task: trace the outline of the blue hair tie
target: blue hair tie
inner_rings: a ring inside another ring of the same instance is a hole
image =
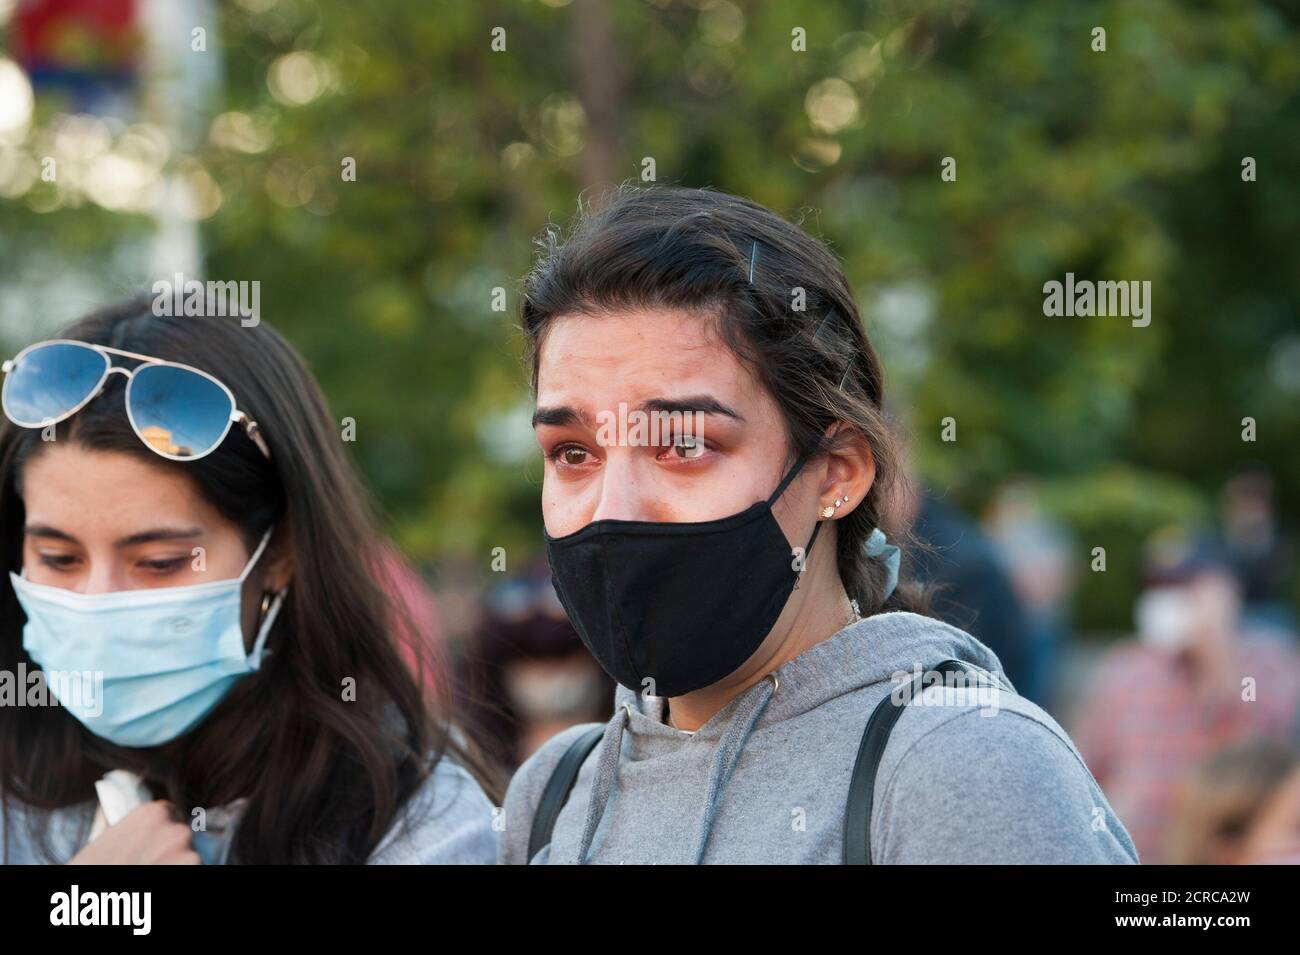
[[[897,587],[901,562],[901,552],[899,547],[888,543],[886,535],[877,527],[872,532],[865,544],[865,552],[868,557],[874,559],[884,558],[888,572],[888,576],[882,603],[888,599]]]

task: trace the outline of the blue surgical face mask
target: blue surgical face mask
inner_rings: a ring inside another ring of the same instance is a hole
[[[10,581],[28,619],[23,632],[23,648],[41,666],[52,694],[93,733],[116,744],[129,747],[156,746],[176,738],[199,723],[216,706],[240,678],[259,669],[266,640],[282,604],[285,591],[278,592],[263,618],[251,653],[246,653],[241,618],[242,584],[270,542],[270,528],[238,578],[182,587],[151,588],[86,595],[60,588],[36,584],[11,572]]]

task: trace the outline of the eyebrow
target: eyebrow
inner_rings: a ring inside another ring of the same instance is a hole
[[[655,398],[645,401],[635,410],[652,413],[714,414],[728,417],[741,422],[745,420],[740,413],[707,394],[670,398]],[[567,426],[577,423],[594,430],[594,420],[588,412],[576,410],[569,406],[537,407],[532,419],[532,424],[535,429],[538,425]]]
[[[195,538],[203,535],[202,528],[194,527],[192,528],[157,528],[130,535],[115,542],[115,548],[125,548],[140,544],[160,541]],[[50,525],[30,524],[23,529],[28,536],[54,539],[72,543],[78,543],[77,539],[71,535]]]

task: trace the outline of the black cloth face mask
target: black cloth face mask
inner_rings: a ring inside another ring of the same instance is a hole
[[[596,521],[571,534],[555,538],[544,532],[555,591],[580,637],[600,665],[618,684],[658,696],[679,696],[715,683],[742,667],[767,637],[787,602],[798,579],[793,550],[770,508],[807,461],[807,452],[798,459],[769,498],[729,517],[703,522],[650,522],[609,519]],[[805,563],[820,527],[818,520],[804,554]]]

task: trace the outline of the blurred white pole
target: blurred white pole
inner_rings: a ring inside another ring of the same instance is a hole
[[[144,73],[142,117],[162,129],[172,148],[170,165],[199,146],[206,132],[209,114],[218,94],[222,76],[214,0],[141,0],[139,9],[144,40]],[[150,261],[152,278],[170,278],[180,271],[188,278],[203,276],[203,260],[198,223],[187,215],[186,183],[170,169],[165,171],[153,215],[158,225]]]

